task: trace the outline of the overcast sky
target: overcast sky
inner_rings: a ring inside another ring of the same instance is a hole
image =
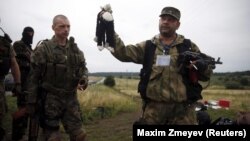
[[[96,20],[97,13],[100,11],[100,7],[108,3],[111,4],[115,23],[115,29],[126,45],[133,44],[149,39],[159,33],[158,27],[159,15],[163,7],[168,6],[173,6],[181,10],[181,25],[177,32],[190,39],[199,46],[201,51],[215,58],[220,57],[224,65],[217,65],[215,72],[229,72],[250,70],[250,21],[249,17],[250,11],[250,0],[0,0],[0,15],[1,21],[0,26],[9,34],[13,41],[20,40],[23,28],[26,26],[32,26],[35,31],[33,46],[34,49],[39,40],[51,38],[54,33],[51,27],[53,17],[58,14],[64,14],[69,18],[71,25],[71,29],[70,36],[76,37],[74,38],[80,48],[84,52],[88,68],[90,72],[138,72],[142,66],[132,63],[124,63],[119,61],[112,56],[108,50],[98,51],[96,44],[93,40],[95,36]],[[0,35],[4,34],[0,30]]]

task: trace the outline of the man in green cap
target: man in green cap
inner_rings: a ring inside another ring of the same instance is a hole
[[[192,125],[197,124],[195,109],[195,102],[201,98],[201,92],[202,88],[197,81],[203,79],[203,81],[207,81],[212,73],[212,67],[201,59],[199,60],[191,60],[185,64],[179,61],[181,52],[188,51],[200,53],[200,51],[196,44],[176,32],[180,26],[180,21],[181,13],[176,7],[164,7],[160,13],[159,26],[159,34],[153,36],[150,40],[141,42],[134,45],[125,45],[121,39],[116,33],[115,38],[116,42],[113,54],[112,55],[119,60],[123,62],[133,62],[144,66],[140,74],[141,80],[138,86],[138,90],[141,95],[143,104],[142,115],[139,120],[134,123],[137,124],[144,124],[151,125],[155,124],[184,125]],[[188,74],[195,68],[196,70],[196,77],[190,78]],[[149,50],[147,46],[151,46]],[[192,82],[194,78],[195,82]]]

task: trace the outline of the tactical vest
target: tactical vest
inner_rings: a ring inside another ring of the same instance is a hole
[[[14,43],[13,47],[16,53],[16,57],[18,64],[21,69],[29,69],[30,67],[30,58],[32,50],[28,48],[30,47],[26,45],[21,41],[18,41]]]
[[[75,90],[81,77],[83,76],[84,72],[84,66],[83,68],[85,62],[81,62],[83,61],[83,55],[82,53],[74,42],[70,38],[69,43],[71,45],[67,48],[57,47],[51,45],[55,44],[50,40],[44,41],[43,42],[45,48],[46,56],[47,63],[46,61],[46,68],[44,74],[44,76],[42,82],[42,87],[43,87],[48,90],[56,93],[60,92],[65,93],[70,93]]]
[[[146,95],[146,91],[150,76],[152,68],[153,63],[153,59],[155,54],[156,45],[152,43],[152,41],[151,40],[147,40],[145,46],[145,51],[144,55],[143,66],[140,72],[140,80],[138,86],[138,91],[143,99],[147,99]],[[184,39],[183,43],[177,45],[177,49],[179,54],[185,51],[190,50],[191,45],[191,41],[188,39]]]
[[[4,75],[8,74],[11,64],[11,60],[10,51],[11,44],[4,39],[4,37],[0,36],[0,76],[6,76]]]

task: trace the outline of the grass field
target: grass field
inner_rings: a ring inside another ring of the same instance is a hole
[[[226,100],[230,102],[229,108],[212,109],[208,109],[208,111],[213,120],[214,120],[220,117],[227,117],[233,119],[235,119],[239,111],[250,111],[250,90],[211,90],[207,89],[209,90],[204,90],[202,94],[203,96],[203,101],[215,100],[216,101],[222,100]]]
[[[101,84],[90,85],[85,92],[78,91],[78,96],[83,113],[84,123],[89,131],[89,135],[93,141],[101,141],[101,139],[98,139],[98,134],[106,136],[110,135],[109,129],[101,130],[100,127],[95,126],[95,122],[103,119],[107,119],[115,117],[124,113],[129,113],[138,112],[138,109],[140,109],[140,100],[139,95],[137,92],[138,79],[115,78],[116,85],[112,88],[105,86]],[[220,100],[222,99],[230,101],[230,107],[217,109],[208,108],[208,112],[213,120],[217,119],[219,117],[227,117],[231,119],[234,119],[238,111],[250,111],[250,90],[227,90],[220,86],[214,85],[202,91],[203,101],[216,100]],[[106,127],[106,123],[104,128],[115,128],[123,130],[121,133],[113,134],[109,137],[109,141],[117,141],[117,138],[120,138],[131,133],[130,128],[126,127],[130,125],[128,125],[123,129],[122,125],[118,124],[120,122],[127,122],[131,123],[134,121],[123,121],[126,119],[117,119],[113,121],[109,121],[111,125]],[[11,127],[11,115],[16,109],[16,97],[7,96],[8,103],[9,107],[9,113],[5,116],[4,123],[4,127],[10,135]],[[96,82],[102,78],[94,77]],[[113,124],[120,127],[116,127],[110,126]],[[99,134],[98,131],[103,132]],[[114,124],[116,123],[119,125]]]

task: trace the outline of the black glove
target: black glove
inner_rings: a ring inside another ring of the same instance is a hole
[[[21,83],[15,83],[14,88],[12,90],[13,96],[16,96],[22,93]]]
[[[88,79],[81,79],[79,82],[78,89],[83,90],[85,90],[88,86]]]
[[[195,61],[195,65],[197,68],[199,72],[204,72],[207,68],[208,64],[202,59],[199,59]]]

